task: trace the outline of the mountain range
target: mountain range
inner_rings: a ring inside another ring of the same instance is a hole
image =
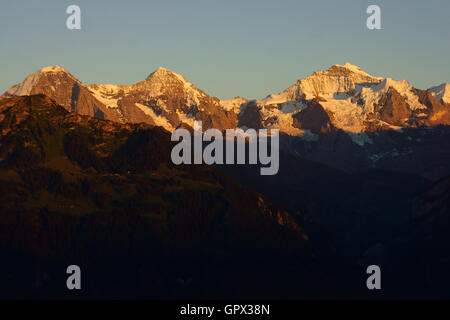
[[[164,68],[159,68],[145,79],[132,85],[84,84],[62,67],[46,67],[30,75],[21,83],[10,88],[0,98],[0,254],[5,262],[0,265],[0,296],[72,297],[60,284],[65,282],[64,266],[78,261],[90,280],[83,293],[87,297],[189,297],[339,298],[374,297],[365,287],[365,266],[379,264],[383,271],[383,297],[448,297],[450,258],[448,260],[450,155],[449,83],[423,90],[415,88],[407,82],[374,76],[347,62],[300,79],[281,93],[254,100],[242,97],[222,101],[195,87],[182,76]],[[280,170],[275,176],[261,176],[255,165],[172,165],[170,154],[173,144],[169,134],[176,128],[192,128],[194,120],[202,120],[204,129],[251,128],[276,128],[280,130]]]
[[[397,81],[392,79],[373,76],[358,67],[347,62],[343,65],[334,65],[325,71],[318,71],[307,77],[298,81],[279,94],[270,94],[266,98],[255,100],[239,97],[228,100],[220,100],[207,94],[186,80],[183,76],[164,68],[159,68],[143,80],[131,85],[96,84],[86,85],[60,66],[46,67],[31,74],[21,83],[9,88],[0,98],[5,98],[33,94],[45,94],[67,110],[94,117],[124,123],[145,123],[161,126],[170,132],[180,126],[193,127],[194,120],[202,120],[204,130],[211,128],[222,130],[229,128],[276,128],[286,135],[302,137],[306,139],[315,139],[318,133],[341,130],[349,134],[355,143],[362,144],[370,142],[365,133],[414,127],[444,125],[450,124],[450,85],[447,83],[424,90],[416,89],[405,80]]]

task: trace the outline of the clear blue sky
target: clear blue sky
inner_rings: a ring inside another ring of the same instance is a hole
[[[272,92],[280,92],[300,78],[306,76],[319,69],[325,69],[334,64],[344,64],[347,60],[376,75],[408,80],[417,87],[424,89],[450,80],[450,0],[388,0],[344,0],[307,0],[166,0],[162,1],[142,0],[63,0],[45,1],[1,0],[0,15],[0,92],[21,81],[29,74],[47,65],[61,65],[85,83],[112,83],[130,84],[142,80],[160,65],[182,74],[191,82],[211,95],[221,98],[231,98],[238,95],[253,98],[261,98]],[[66,7],[71,4],[80,5],[82,12],[82,30],[76,31],[66,29]],[[366,9],[369,4],[378,4],[382,11],[382,30],[371,31],[366,28]]]

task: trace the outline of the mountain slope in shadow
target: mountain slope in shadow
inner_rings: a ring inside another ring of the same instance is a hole
[[[1,100],[0,106],[0,248],[4,263],[1,268],[1,295],[7,297],[74,297],[65,287],[67,265],[79,264],[85,275],[81,297],[149,297],[153,298],[196,297],[273,297],[310,295],[312,290],[312,268],[313,255],[305,232],[287,209],[273,204],[261,195],[240,185],[216,169],[205,166],[172,166],[170,159],[171,147],[170,134],[161,128],[142,124],[121,124],[68,112],[42,94]]]

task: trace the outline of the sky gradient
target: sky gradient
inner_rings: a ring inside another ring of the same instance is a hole
[[[271,93],[278,93],[295,82],[317,70],[326,69],[335,64],[343,64],[348,61],[377,76],[389,76],[397,80],[405,79],[421,90],[445,82],[450,82],[450,0],[405,0],[387,1],[323,0],[319,1],[281,0],[193,0],[189,1],[115,0],[64,0],[44,1],[2,0],[0,14],[0,93],[22,80],[29,74],[45,66],[60,65],[86,84],[97,83],[130,84],[143,80],[160,65],[182,74],[189,81],[209,94],[224,99],[240,96],[260,99]],[[367,30],[366,25],[366,7],[374,3],[381,7],[382,30]],[[66,8],[73,3],[81,7],[82,30],[67,30],[66,25]]]

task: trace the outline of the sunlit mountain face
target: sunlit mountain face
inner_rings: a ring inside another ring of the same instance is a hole
[[[227,100],[212,97],[175,72],[161,67],[141,81],[131,85],[97,84],[86,85],[60,66],[46,67],[31,74],[22,82],[8,89],[0,98],[0,249],[5,261],[0,267],[0,295],[22,297],[60,297],[69,294],[58,283],[65,283],[64,267],[76,261],[82,266],[91,282],[83,293],[86,297],[213,298],[341,298],[372,297],[365,286],[365,268],[373,263],[380,266],[386,279],[381,296],[385,298],[448,297],[450,261],[447,257],[450,230],[448,184],[450,173],[450,113],[449,84],[442,84],[423,91],[405,81],[375,76],[352,64],[344,63],[301,79],[280,93],[254,100],[243,97]],[[202,129],[276,129],[280,131],[279,172],[272,176],[261,176],[256,165],[173,165],[171,133],[180,128],[193,130],[195,121],[202,121]]]
[[[2,98],[34,94],[45,94],[68,110],[82,114],[123,123],[145,123],[161,126],[170,132],[182,124],[193,127],[194,120],[203,120],[205,129],[215,128],[220,130],[237,127],[249,128],[256,127],[277,129],[288,135],[312,139],[319,133],[341,130],[349,134],[355,142],[361,144],[369,141],[363,133],[412,127],[431,126],[450,123],[449,101],[449,84],[444,84],[425,90],[416,89],[405,80],[398,81],[370,75],[360,68],[347,62],[343,65],[334,65],[325,71],[318,71],[294,84],[279,94],[271,94],[259,101],[241,97],[229,100],[220,100],[210,96],[186,80],[183,76],[165,68],[159,68],[143,80],[132,85],[94,84],[86,86],[61,66],[46,67],[31,74],[21,83],[14,86],[5,92]]]

